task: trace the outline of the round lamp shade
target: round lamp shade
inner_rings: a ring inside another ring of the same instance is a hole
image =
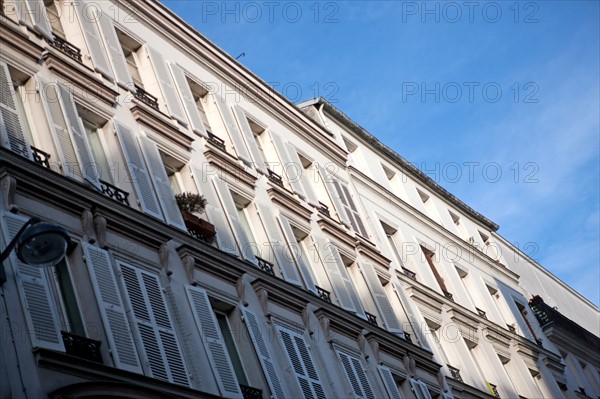
[[[69,240],[67,229],[47,223],[37,223],[26,230],[21,237],[17,245],[17,257],[23,262],[30,265],[41,267],[50,267],[55,265],[61,261],[65,255]]]

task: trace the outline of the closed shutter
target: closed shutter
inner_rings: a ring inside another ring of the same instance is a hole
[[[304,171],[302,164],[298,163],[291,159],[288,153],[288,148],[282,137],[275,132],[271,131],[272,141],[279,155],[279,157],[282,163],[282,168],[294,192],[303,199],[306,199],[306,194],[302,185],[301,178]]]
[[[56,145],[56,149],[60,159],[63,172],[66,176],[83,179],[75,149],[72,142],[66,120],[61,107],[58,86],[56,83],[49,84],[39,78],[40,90],[40,94],[44,108],[49,119],[51,132],[54,138]]]
[[[258,203],[259,212],[269,239],[269,243],[272,249],[280,269],[285,280],[295,285],[302,286],[302,283],[295,264],[289,252],[285,241],[283,240],[277,224],[273,210],[268,206],[262,203]]]
[[[242,308],[244,316],[244,320],[248,329],[250,337],[253,343],[255,350],[260,362],[266,379],[271,391],[271,397],[278,399],[281,398],[281,399],[285,398],[285,394],[280,382],[275,363],[271,355],[269,344],[265,338],[269,334],[263,330],[256,315],[247,308]]]
[[[255,256],[253,248],[256,247],[257,243],[251,243],[241,221],[238,216],[238,212],[237,207],[226,184],[217,178],[212,180],[222,204],[222,207],[226,213],[232,229],[235,235],[242,257],[247,260],[255,264],[258,262]]]
[[[203,136],[208,137],[205,127],[195,101],[189,84],[182,68],[175,64],[171,63],[170,68],[175,82],[178,87],[178,92],[182,101],[192,128],[194,132]]]
[[[305,259],[303,259],[301,249],[296,239],[288,219],[284,215],[279,215],[279,223],[283,231],[287,243],[285,244],[286,248],[286,256],[288,256],[295,261],[300,271],[306,287],[307,289],[316,294],[317,293],[315,280],[311,270],[310,265],[306,263]]]
[[[245,164],[252,165],[252,161],[250,155],[242,137],[242,134],[237,125],[230,107],[225,100],[225,99],[217,95],[215,95],[214,99],[222,119],[223,123],[225,126],[237,155]]]
[[[397,295],[407,314],[410,324],[412,330],[415,334],[417,339],[420,343],[422,347],[430,351],[432,351],[423,332],[422,325],[417,318],[417,316],[412,308],[412,301],[408,298],[400,284],[394,281],[392,283],[395,291]]]
[[[58,317],[55,308],[52,304],[52,299],[45,270],[36,266],[31,266],[19,261],[14,250],[9,256],[17,279],[18,290],[22,305],[32,346],[61,351],[65,351],[60,331]],[[4,246],[8,245],[28,219],[21,216],[5,212],[3,219],[3,229],[5,240]],[[6,262],[5,267],[9,264]]]
[[[187,126],[187,121],[179,101],[178,96],[166,63],[161,53],[149,46],[147,46],[148,53],[150,57],[151,63],[153,68],[170,115],[178,121]]]
[[[348,379],[357,398],[366,399],[375,399],[375,397],[369,381],[359,359],[356,357],[346,353],[340,350],[336,350]]]
[[[304,397],[308,399],[320,399],[326,397],[307,344],[303,336],[299,333],[294,332],[281,326],[276,326],[291,364],[291,365]]]
[[[316,207],[320,206],[319,204],[319,200],[313,188],[313,184],[315,184],[315,176],[310,175],[307,170],[305,170],[297,151],[297,149],[291,144],[287,142],[288,151],[292,164],[288,168],[288,177],[293,180],[293,178],[289,176],[292,168],[296,170],[298,174],[294,176],[295,179],[299,179],[304,191],[307,202],[311,205]]]
[[[342,203],[349,219],[353,229],[364,237],[368,239],[368,234],[358,210],[351,195],[347,185],[343,183],[336,179],[332,180],[332,181],[340,200]]]
[[[161,285],[158,276],[145,271],[118,260],[121,278],[125,288],[125,295],[130,306],[130,316],[137,329],[139,336],[140,349],[152,377],[162,380],[186,386],[190,385],[187,369],[185,365],[178,340],[167,305],[166,299]]]
[[[215,373],[217,382],[221,393],[224,397],[231,398],[243,398],[227,349],[226,345],[207,294],[205,290],[194,286],[186,286],[187,297],[205,348],[208,354],[212,369]]]
[[[164,220],[162,215],[157,197],[153,187],[152,182],[141,152],[137,142],[135,133],[129,128],[116,121],[115,122],[116,131],[120,142],[130,175],[130,182],[134,185],[139,203],[144,212],[161,220]]]
[[[237,119],[240,130],[243,136],[245,137],[246,143],[254,159],[254,166],[263,173],[267,175],[267,168],[259,150],[253,133],[246,117],[246,115],[242,108],[236,105],[232,108],[234,108],[234,112]]]
[[[345,225],[349,227],[351,226],[350,220],[347,215],[344,207],[342,203],[338,192],[334,184],[336,181],[332,174],[328,174],[325,168],[319,164],[317,164],[318,169],[322,179],[325,184],[327,190],[341,222]]]
[[[107,13],[104,13],[96,18],[97,27],[103,38],[107,52],[118,82],[128,88],[133,88],[133,81],[129,72],[124,54],[111,19]]]
[[[187,230],[173,192],[163,163],[156,143],[146,137],[140,136],[139,140],[143,155],[146,162],[147,168],[152,178],[157,195],[167,223],[184,231],[188,231]]]
[[[199,168],[195,166],[191,166],[193,178],[198,190],[205,198],[207,202],[205,208],[205,212],[210,222],[215,226],[216,234],[215,239],[220,250],[238,256],[238,252],[232,232],[218,198],[213,185],[211,177],[205,176]]]
[[[134,341],[128,324],[126,312],[121,298],[109,253],[104,250],[86,243],[83,247],[87,268],[92,282],[100,313],[105,329],[112,358],[117,368],[139,373],[142,373]]]
[[[379,312],[383,319],[388,331],[394,333],[403,333],[401,326],[377,274],[377,273],[372,263],[366,262],[362,262],[360,266],[370,291],[374,299]]]
[[[31,18],[34,28],[48,40],[53,41],[54,37],[52,30],[43,0],[27,0],[27,6],[29,10],[29,14]],[[20,6],[19,1],[15,1],[15,5],[18,7]]]
[[[99,190],[100,189],[99,174],[95,161],[90,150],[82,123],[77,111],[72,95],[65,86],[58,84],[60,95],[71,135],[73,146],[81,168],[82,177]]]
[[[16,95],[12,82],[7,64],[0,60],[0,136],[2,140],[2,145],[14,152],[31,160],[31,152],[30,147],[25,138],[22,121],[17,108],[16,101],[19,101]]]
[[[382,365],[378,366],[378,370],[390,399],[404,399],[397,385],[392,372],[389,367]]]
[[[410,384],[413,391],[417,399],[432,399],[426,384],[421,381],[416,380],[414,379],[410,379]]]
[[[106,16],[96,15],[96,6],[84,0],[80,0],[73,2],[83,33],[84,38],[96,71],[100,73],[109,80],[113,81],[114,77],[107,57],[102,46],[102,40],[98,28],[95,21],[99,18],[107,18]]]

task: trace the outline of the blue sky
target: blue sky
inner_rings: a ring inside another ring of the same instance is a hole
[[[353,1],[349,2],[311,1],[202,2],[176,0],[162,2],[235,58],[245,52],[239,61],[294,102],[320,95],[329,100],[359,124],[424,171],[458,197],[500,225],[500,233],[598,306],[600,302],[600,195],[600,77],[600,3],[596,1],[503,1],[491,2]]]

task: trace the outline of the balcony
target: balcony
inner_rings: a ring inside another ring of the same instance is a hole
[[[330,212],[329,207],[321,202],[319,202],[319,212],[327,216],[327,217],[331,217],[331,213]]]
[[[158,98],[150,94],[138,85],[134,84],[135,91],[134,96],[135,98],[139,100],[143,103],[159,111]]]
[[[258,257],[256,257],[258,264],[257,264],[259,268],[265,272],[274,276],[275,276],[274,269],[274,265],[266,260],[262,258]]]
[[[454,379],[460,382],[463,382],[463,380],[461,376],[460,371],[459,369],[448,364],[447,366],[453,379]]]
[[[283,180],[281,176],[270,169],[267,169],[268,173],[268,180],[281,187],[284,187]]]
[[[317,290],[317,296],[322,299],[330,303],[331,303],[331,296],[330,292],[320,287],[316,286],[315,286]]]
[[[454,301],[453,296],[453,294],[444,290],[442,290],[443,293],[446,298],[452,301]]]
[[[226,148],[224,140],[215,135],[211,132],[207,130],[208,137],[207,141],[214,146],[224,152],[226,152]]]
[[[487,319],[487,316],[485,311],[481,309],[477,308],[476,309],[476,310],[479,316],[484,317],[482,318]]]
[[[83,359],[99,363],[103,363],[99,348],[102,342],[72,334],[61,330],[62,337],[67,355],[68,354]]]
[[[404,334],[404,340],[410,343],[413,343],[411,337],[412,336],[408,333],[406,332],[402,333]]]
[[[366,316],[368,322],[376,326],[378,325],[377,322],[377,317],[374,315],[367,312],[365,312],[365,316]]]
[[[51,156],[51,155],[43,151],[32,146],[31,145],[31,149],[34,162],[39,165],[49,169],[50,167],[49,160]]]
[[[100,180],[100,188],[102,193],[110,198],[127,206],[130,206],[129,199],[128,201],[129,193],[124,191],[113,185],[105,181]]]
[[[189,234],[194,237],[202,241],[207,242],[211,242],[216,234],[215,226],[207,221],[189,212],[185,211],[181,211],[182,217],[183,219]]]
[[[55,48],[56,48],[71,58],[81,63],[82,61],[82,57],[81,50],[61,37],[54,35],[54,40],[50,44]]]
[[[240,388],[244,399],[262,399],[262,390],[260,389],[240,384]]]
[[[404,267],[402,267],[403,274],[405,275],[409,278],[413,280],[416,280],[416,273]]]

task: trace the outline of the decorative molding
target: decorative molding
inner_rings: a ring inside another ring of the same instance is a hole
[[[131,99],[134,105],[130,110],[135,119],[143,126],[155,132],[161,136],[167,139],[172,143],[188,151],[191,149],[194,138],[179,129],[179,127],[166,115],[134,98]]]
[[[181,256],[181,260],[185,270],[188,281],[191,285],[196,286],[198,285],[198,281],[194,279],[195,259],[192,255],[188,254],[184,254]]]
[[[356,238],[347,231],[345,227],[329,217],[323,217],[323,215],[319,214],[320,217],[318,221],[318,224],[322,231],[327,233],[348,248],[351,248],[353,253],[355,252],[354,249],[356,245]]]
[[[307,304],[307,306],[303,308],[301,315],[302,321],[304,325],[306,330],[309,334],[312,337],[314,333],[311,328],[310,321],[310,312]]]
[[[270,323],[271,318],[271,314],[269,310],[269,294],[267,290],[263,288],[260,288],[256,290],[256,294],[258,298],[262,310],[265,317],[267,317],[267,318]]]
[[[44,48],[35,43],[35,41],[29,39],[28,35],[23,32],[15,25],[5,22],[0,19],[0,37],[2,37],[2,47],[0,54],[4,60],[8,61],[9,64],[13,64],[14,59],[23,70],[33,75],[37,69],[35,66],[42,57],[44,52]],[[24,56],[30,61],[27,63],[23,62]]]
[[[19,211],[19,207],[15,204],[14,200],[16,191],[17,183],[16,179],[11,176],[7,173],[4,173],[0,178],[0,185],[2,189],[7,210],[13,213],[17,213]]]
[[[408,372],[411,378],[414,378],[416,375],[416,364],[415,359],[410,355],[412,354],[408,353],[403,357],[402,361],[405,368]]]
[[[212,148],[208,148],[204,153],[205,156],[210,165],[216,169],[221,180],[245,184],[249,189],[254,190],[257,179],[257,175],[252,173],[253,170],[240,165],[239,161],[230,154],[219,150],[213,150]]]
[[[323,317],[319,319],[319,322],[324,333],[324,337],[326,338],[327,342],[331,344],[333,341],[331,337],[331,323],[329,318],[327,317]]]
[[[248,303],[245,299],[245,283],[243,277],[241,277],[237,280],[236,285],[236,291],[239,298],[240,302],[244,307],[248,307]]]
[[[376,364],[380,365],[383,363],[381,359],[379,344],[376,340],[369,340],[369,344],[374,355],[375,360]]]
[[[267,191],[272,201],[282,207],[286,213],[291,213],[298,217],[307,223],[310,222],[313,210],[308,208],[297,199],[293,195],[290,191],[275,185],[270,185]]]
[[[84,236],[87,242],[92,243],[96,242],[96,234],[94,226],[94,217],[91,211],[85,208],[82,212],[80,219]]]
[[[368,360],[369,356],[366,352],[366,345],[367,341],[365,337],[362,333],[362,332],[358,335],[357,339],[357,343],[359,348],[366,360],[367,358]]]
[[[96,232],[96,237],[99,247],[106,249],[108,248],[108,244],[106,240],[107,223],[107,219],[105,217],[95,214],[93,220]]]
[[[268,293],[268,297],[269,301],[279,306],[287,309],[299,315],[301,315],[309,302],[309,298],[306,298],[306,291],[303,292],[304,295],[300,294],[295,290],[290,290],[288,284],[282,285],[281,283],[281,279],[271,276],[262,276],[252,281],[251,285],[257,293],[262,290]]]
[[[160,262],[165,271],[167,275],[168,276],[172,275],[173,271],[169,269],[169,248],[167,243],[162,243],[159,249],[159,254]]]

